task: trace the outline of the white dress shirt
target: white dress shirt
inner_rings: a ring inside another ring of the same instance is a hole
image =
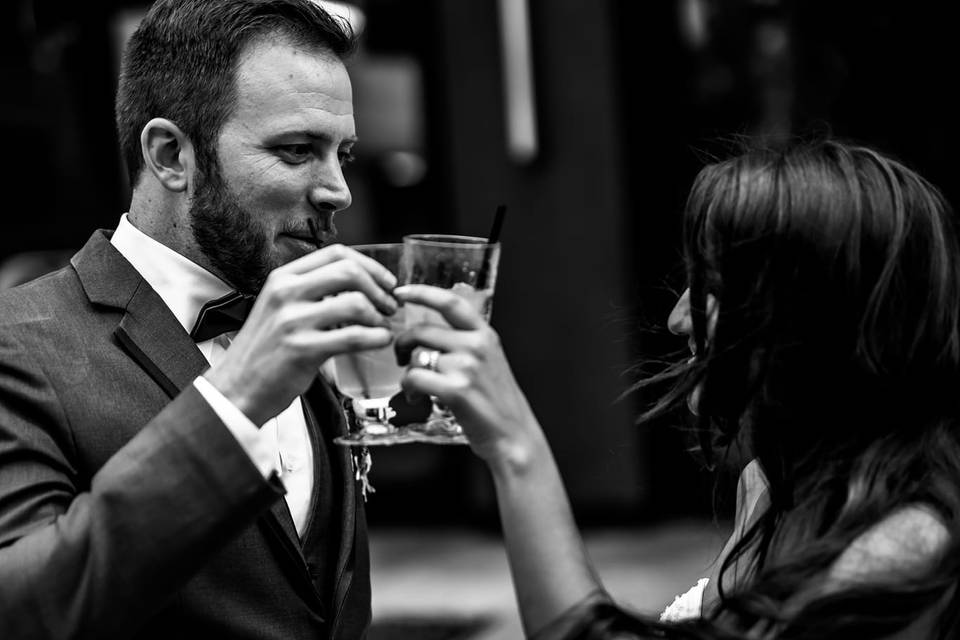
[[[298,533],[302,536],[307,520],[313,482],[313,452],[300,398],[296,398],[287,409],[258,428],[207,380],[200,375],[193,383],[244,449],[265,478],[276,470],[286,489],[285,498]],[[231,293],[232,288],[216,276],[180,254],[136,229],[123,214],[110,241],[156,292],[189,334],[203,305],[209,301]],[[234,331],[196,344],[211,367],[222,359],[235,335]]]

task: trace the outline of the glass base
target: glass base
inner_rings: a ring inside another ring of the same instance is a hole
[[[389,406],[389,397],[373,399],[352,399],[353,410],[360,428],[359,430],[334,439],[334,443],[352,446],[368,446],[385,443],[393,439],[397,430],[389,421],[395,415],[395,411]]]
[[[389,446],[402,444],[417,443],[444,445],[469,445],[468,440],[456,423],[443,418],[435,418],[423,423],[416,423],[398,427],[391,426],[389,430],[382,432],[378,429],[370,429],[335,438],[334,443],[344,446]]]
[[[468,445],[469,443],[460,426],[455,420],[451,412],[440,406],[434,401],[432,412],[423,422],[413,422],[399,427],[388,422],[397,414],[389,404],[389,397],[379,399],[353,399],[354,410],[361,428],[357,431],[335,438],[334,442],[338,445],[364,447],[419,443],[445,445]]]
[[[425,422],[408,425],[404,428],[413,433],[417,442],[421,442],[433,444],[445,444],[468,445],[469,443],[460,426],[451,416],[439,415],[435,413]]]

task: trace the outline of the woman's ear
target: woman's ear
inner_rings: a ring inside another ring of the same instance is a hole
[[[184,192],[192,182],[196,164],[194,150],[192,143],[179,127],[170,120],[163,118],[154,118],[146,124],[141,133],[141,148],[146,168],[166,189],[176,192]]]

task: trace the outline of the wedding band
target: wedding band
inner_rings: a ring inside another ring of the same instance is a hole
[[[439,358],[441,354],[440,351],[431,349],[418,348],[414,356],[414,367],[421,368],[436,372]]]

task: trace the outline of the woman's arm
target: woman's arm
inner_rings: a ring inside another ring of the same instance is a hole
[[[506,547],[524,628],[528,636],[533,634],[599,589],[600,582],[589,560],[575,521],[556,464],[541,431],[536,427],[539,437],[525,450],[516,452],[507,459],[495,459],[489,464],[495,485]]]
[[[401,302],[430,306],[440,312],[451,327],[420,325],[397,339],[398,353],[408,353],[416,346],[442,351],[435,371],[411,367],[402,382],[407,390],[436,396],[454,412],[471,442],[471,447],[488,465],[495,484],[504,537],[524,629],[531,636],[600,589],[600,584],[586,553],[557,467],[541,427],[513,376],[497,336],[464,299],[446,290],[419,285],[398,288],[394,293]]]

